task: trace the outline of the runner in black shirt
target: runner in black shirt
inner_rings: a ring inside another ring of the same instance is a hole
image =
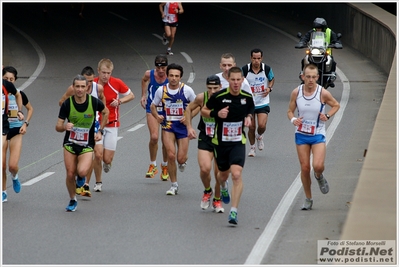
[[[215,145],[215,156],[219,171],[217,178],[222,186],[221,193],[222,201],[227,205],[230,201],[227,182],[230,171],[233,179],[232,204],[229,216],[229,223],[233,224],[237,224],[237,210],[243,188],[242,179],[242,171],[245,161],[245,149],[246,139],[244,127],[250,127],[254,112],[254,102],[251,94],[240,90],[244,78],[241,69],[237,67],[232,67],[229,71],[228,77],[229,83],[229,87],[213,94],[201,111],[203,117],[215,117],[215,134],[212,141]]]

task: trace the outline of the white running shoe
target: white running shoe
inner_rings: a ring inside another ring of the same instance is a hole
[[[202,198],[201,203],[200,205],[203,210],[205,210],[209,208],[213,191],[207,192],[205,190]]]
[[[329,191],[329,185],[323,174],[321,174],[319,178],[317,178],[315,172],[314,175],[319,185],[320,189],[323,194],[327,194]]]
[[[178,186],[172,185],[170,189],[167,191],[166,190],[166,195],[177,195],[178,191]]]
[[[107,173],[110,171],[111,167],[111,163],[109,164],[104,163],[103,166],[104,172]]]
[[[312,209],[313,201],[312,199],[306,198],[302,207],[302,210],[310,210]]]
[[[224,208],[222,206],[222,201],[220,200],[215,200],[214,198],[213,203],[213,210],[217,213],[224,213]]]
[[[101,192],[102,190],[102,183],[98,182],[100,183],[96,183],[94,187],[94,191],[97,192]]]
[[[255,146],[251,146],[250,151],[248,154],[249,157],[255,157],[256,155],[255,150]]]
[[[180,172],[184,172],[185,168],[187,164],[187,162],[186,162],[182,164],[178,164],[178,169],[179,167]]]
[[[258,135],[256,139],[257,141],[257,146],[259,150],[263,150],[264,148],[263,135],[259,135],[259,137]]]
[[[164,32],[162,39],[163,46],[164,45],[165,45],[169,43],[169,42],[166,37]]]

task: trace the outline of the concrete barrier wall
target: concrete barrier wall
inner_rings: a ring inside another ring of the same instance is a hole
[[[397,160],[396,156],[397,114],[396,102],[397,96],[397,75],[396,42],[396,17],[371,4],[351,4],[356,18],[352,21],[359,26],[364,35],[373,40],[369,47],[365,47],[361,42],[354,41],[354,46],[358,46],[359,50],[370,58],[384,69],[389,69],[389,74],[383,99],[378,113],[369,144],[368,150],[353,198],[351,207],[346,220],[341,237],[342,240],[397,240]],[[369,25],[371,30],[365,26]]]
[[[372,4],[348,4],[347,6],[349,15],[346,19],[347,24],[345,31],[352,33],[347,40],[351,46],[370,58],[388,74],[390,73],[391,68],[396,48],[396,17],[388,13],[382,9]]]

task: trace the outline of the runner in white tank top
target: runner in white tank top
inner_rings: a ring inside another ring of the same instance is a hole
[[[301,77],[304,81],[304,84],[297,87],[291,93],[287,117],[296,128],[295,133],[295,140],[298,157],[301,167],[301,179],[306,199],[301,210],[311,210],[313,203],[311,188],[311,168],[313,167],[315,177],[323,194],[329,193],[329,185],[323,174],[324,170],[324,165],[326,153],[325,132],[325,122],[339,110],[340,105],[330,92],[318,85],[317,81],[319,77],[318,73],[318,69],[316,65],[310,64],[305,67]],[[296,118],[294,113],[297,108],[298,114]],[[330,111],[325,109],[326,105],[330,107]],[[309,161],[313,155],[313,162]]]

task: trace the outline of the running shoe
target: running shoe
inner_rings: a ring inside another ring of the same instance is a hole
[[[18,174],[13,178],[15,179],[12,179],[13,184],[13,188],[15,192],[15,193],[19,193],[21,189],[21,185],[19,180],[18,178]]]
[[[101,192],[102,190],[102,182],[96,182],[95,186],[94,187],[94,191],[97,192]]]
[[[258,137],[257,135],[257,146],[259,150],[263,150],[264,148],[263,135],[259,135]]]
[[[158,172],[157,166],[153,165],[155,164],[151,164],[150,163],[149,168],[146,174],[146,178],[154,178],[155,174],[159,173]]]
[[[111,163],[109,164],[104,163],[103,166],[104,172],[107,173],[110,171],[111,167]]]
[[[83,186],[84,185],[86,181],[86,177],[81,177],[77,176],[76,183],[76,187],[80,187],[79,188]]]
[[[82,191],[83,191],[83,187],[77,187],[77,185],[75,191],[76,195],[81,195]]]
[[[211,198],[213,193],[212,190],[208,192],[206,191],[205,190],[202,198],[201,203],[200,205],[203,210],[208,209],[210,205]]]
[[[322,173],[318,179],[315,174],[314,174],[317,181],[319,185],[320,189],[323,194],[327,194],[329,191],[329,185],[327,181],[323,175]]]
[[[221,200],[224,202],[222,203],[228,204],[230,201],[230,196],[228,190],[228,181],[224,182],[226,183],[225,186],[226,184],[226,189],[221,188]]]
[[[237,217],[237,212],[233,211],[230,211],[229,218],[229,223],[232,224],[237,225],[238,222]]]
[[[306,198],[302,207],[302,210],[310,210],[312,209],[313,201],[312,199]]]
[[[87,184],[85,184],[82,188],[81,196],[91,197],[91,193],[89,189],[89,185]]]
[[[166,195],[177,195],[178,193],[178,186],[172,185],[170,189],[167,191],[166,190]]]
[[[222,201],[220,200],[213,199],[213,205],[212,203],[213,208],[216,213],[224,213],[224,208],[222,206]]]
[[[8,198],[7,200],[7,194],[4,190],[2,193],[2,202],[7,202]]]
[[[73,199],[71,200],[70,201],[67,207],[66,206],[66,211],[69,212],[71,212],[76,211],[77,205],[77,201]]]
[[[255,150],[255,146],[251,146],[250,151],[248,154],[249,157],[255,157],[256,155]]]
[[[171,50],[167,50],[167,55],[173,55],[173,52]]]
[[[164,32],[162,39],[163,46],[164,45],[165,45],[169,43],[169,42],[166,37]]]
[[[187,164],[187,162],[186,162],[182,164],[178,164],[178,169],[179,167],[180,172],[184,172],[185,168]]]
[[[168,166],[162,166],[162,171],[160,177],[162,181],[168,181],[169,179]]]

